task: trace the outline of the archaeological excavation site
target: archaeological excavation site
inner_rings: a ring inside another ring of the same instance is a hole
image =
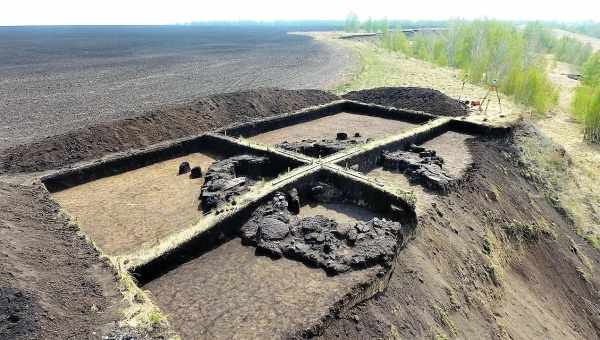
[[[384,291],[395,268],[396,261],[417,226],[416,207],[428,195],[444,195],[453,190],[472,165],[465,140],[474,136],[504,134],[506,129],[423,112],[342,99],[274,116],[224,127],[207,133],[164,142],[141,150],[129,151],[45,174],[40,179],[55,201],[75,220],[81,229],[104,254],[120,258],[137,283],[169,319],[177,333],[186,339],[205,337],[215,339],[317,336],[338,315]]]
[[[101,271],[110,273],[124,295],[135,291],[134,297],[122,303],[154,306],[150,318],[158,318],[154,330],[188,339],[251,339],[336,337],[361,338],[367,328],[368,337],[387,336],[394,329],[378,323],[382,316],[365,311],[371,303],[382,304],[403,290],[419,304],[424,293],[416,291],[425,280],[406,281],[415,274],[405,249],[409,244],[426,242],[436,250],[460,234],[457,228],[470,227],[475,241],[477,220],[500,222],[521,214],[514,211],[522,201],[523,181],[514,188],[486,182],[516,175],[507,164],[501,175],[496,165],[513,163],[505,141],[514,137],[513,127],[472,118],[458,101],[423,101],[424,88],[403,92],[401,108],[378,99],[390,97],[365,91],[340,98],[324,92],[269,90],[224,95],[141,118],[113,122],[110,126],[97,126],[21,148],[12,148],[2,154],[2,179],[12,183],[2,190],[25,183],[39,186],[45,214],[74,227],[90,248],[104,259]],[[115,326],[100,326],[107,339],[122,339],[123,334],[137,334],[136,328],[122,325],[148,312],[140,309]],[[419,229],[450,225],[446,219],[461,221],[448,236],[419,236]],[[493,204],[504,204],[513,208],[473,207],[472,200],[480,200]],[[94,302],[94,308],[109,311],[108,303]],[[550,208],[538,202],[531,215]],[[169,112],[176,112],[181,122],[169,121]],[[494,273],[486,272],[484,280],[494,280]]]

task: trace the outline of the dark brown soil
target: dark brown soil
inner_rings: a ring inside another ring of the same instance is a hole
[[[98,338],[105,324],[118,319],[115,309],[122,297],[116,290],[113,275],[105,264],[101,262],[96,252],[58,212],[59,207],[41,187],[23,187],[0,182],[0,339],[79,339]]]
[[[202,97],[184,105],[173,106],[150,112],[137,117],[93,125],[31,143],[12,147],[0,151],[0,173],[33,172],[56,168],[84,160],[96,158],[109,153],[146,146],[163,141],[192,135],[212,130],[229,124],[243,122],[280,113],[295,111],[309,106],[323,104],[338,99],[335,95],[319,90],[288,90],[269,88]]]
[[[475,166],[458,190],[446,196],[435,196],[433,205],[420,217],[415,237],[399,255],[398,264],[385,293],[358,306],[336,321],[325,332],[324,339],[409,338],[472,338],[503,339],[560,338],[597,339],[600,334],[600,324],[597,268],[600,258],[600,254],[574,233],[574,228],[547,200],[537,187],[522,177],[514,147],[502,141],[480,140],[467,140]],[[517,241],[506,227],[520,223],[547,226],[556,236],[539,233],[531,241]]]
[[[366,90],[352,91],[342,96],[346,99],[354,100],[399,108],[422,111],[436,115],[447,116],[463,116],[467,114],[467,107],[458,101],[438,91],[433,89],[414,87],[384,87]]]

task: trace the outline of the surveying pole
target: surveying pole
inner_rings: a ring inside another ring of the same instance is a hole
[[[488,108],[490,100],[489,96],[493,90],[493,92],[495,92],[499,105],[500,113],[502,113],[502,109],[501,102],[498,90],[497,89],[497,80],[493,79],[489,88],[485,95],[481,101],[480,106],[480,112],[482,109],[483,104],[487,99],[485,110],[484,112],[487,113]]]

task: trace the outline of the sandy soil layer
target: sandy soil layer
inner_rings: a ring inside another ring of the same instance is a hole
[[[173,27],[48,27],[0,28],[0,146],[5,147],[22,143],[100,122],[133,116],[166,104],[182,103],[197,96],[262,87],[311,88],[328,88],[345,76],[354,63],[353,56],[341,48],[317,42],[305,36],[287,34],[286,29],[241,27]]]
[[[240,239],[236,238],[148,283],[144,288],[150,290],[157,303],[169,316],[175,328],[184,339],[202,338],[211,339],[266,339],[281,338],[287,333],[310,325],[326,314],[330,306],[348,292],[350,288],[366,279],[372,270],[356,271],[328,278],[323,270],[310,268],[299,262],[286,259],[273,260],[267,257],[255,255],[255,248],[243,246]]]
[[[290,142],[299,141],[306,139],[336,139],[336,132],[345,132],[352,137],[357,131],[363,137],[377,139],[407,130],[417,125],[411,123],[354,113],[349,113],[343,112],[337,114],[316,119],[309,122],[297,124],[260,134],[252,137],[251,139],[256,142],[266,144],[276,144],[286,141]]]
[[[216,159],[212,155],[196,153],[162,162],[114,176],[107,177],[54,193],[53,198],[70,214],[75,217],[80,227],[106,254],[115,255],[132,252],[144,243],[152,243],[171,232],[186,228],[200,221],[203,215],[198,208],[200,191],[204,178],[190,179],[188,174],[177,176],[178,166],[183,161],[188,161],[192,167],[199,166],[205,171]]]

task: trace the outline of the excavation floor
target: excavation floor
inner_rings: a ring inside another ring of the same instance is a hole
[[[341,223],[352,223],[360,221],[368,221],[377,216],[373,212],[355,205],[334,203],[325,203],[327,204],[308,205],[302,206],[298,215],[300,217],[306,217],[318,215],[333,219]]]
[[[423,147],[437,151],[436,154],[444,159],[444,169],[452,176],[457,178],[462,177],[473,161],[472,156],[467,144],[467,139],[474,137],[470,135],[450,131],[443,134],[422,144]]]
[[[292,142],[308,139],[313,139],[317,140],[326,139],[336,139],[336,132],[344,132],[351,136],[358,132],[362,137],[376,139],[405,131],[416,126],[416,124],[395,120],[378,117],[359,114],[342,112],[337,114],[320,118],[307,122],[293,125],[283,128],[274,130],[254,136],[251,139],[256,142],[266,144],[278,144],[284,141]]]
[[[150,291],[160,308],[167,313],[174,327],[184,339],[265,339],[280,338],[293,331],[305,328],[317,322],[328,313],[329,309],[355,286],[372,278],[379,267],[328,277],[323,270],[310,268],[300,262],[284,259],[273,260],[268,257],[255,255],[255,247],[242,246],[240,238],[236,238],[146,284],[143,288]]]
[[[452,177],[461,178],[472,163],[472,157],[467,144],[467,140],[472,137],[471,135],[452,132],[447,132],[421,145],[425,147],[436,151],[436,153],[444,159],[444,168]],[[422,185],[411,183],[404,174],[396,173],[385,170],[380,166],[367,173],[368,176],[386,185],[405,190],[413,191],[417,197],[417,212],[423,212],[423,209],[431,205],[436,194],[425,189]]]
[[[113,255],[131,252],[141,245],[152,243],[171,232],[191,226],[202,218],[202,213],[198,210],[200,190],[204,179],[190,179],[188,174],[177,176],[179,164],[183,161],[188,161],[191,166],[201,166],[204,172],[215,160],[212,155],[195,153],[113,176],[103,178],[61,191],[53,194],[53,198],[70,214],[76,218],[80,226],[104,252]]]

